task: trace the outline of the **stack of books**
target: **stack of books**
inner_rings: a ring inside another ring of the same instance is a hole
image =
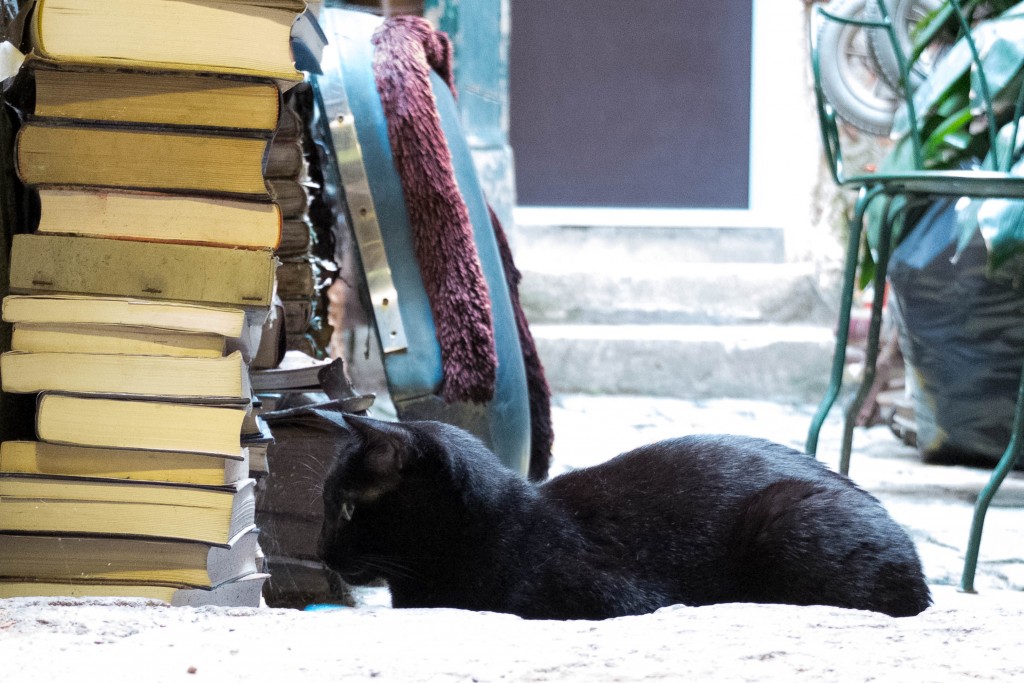
[[[277,293],[282,303],[287,348],[301,351],[314,356],[322,355],[324,350],[318,347],[313,334],[315,322],[315,302],[320,286],[320,271],[313,253],[315,240],[309,217],[309,187],[311,183],[303,142],[303,126],[301,117],[294,105],[294,98],[290,92],[284,102],[281,125],[275,135],[268,163],[268,174],[272,186],[279,197],[286,197],[290,200],[281,204],[284,219],[281,242],[276,252],[280,259],[277,284]]]
[[[19,179],[38,196],[37,225],[24,226],[12,241],[9,296],[3,301],[3,319],[14,326],[10,350],[0,357],[2,391],[38,395],[34,441],[8,441],[0,445],[0,595],[109,595],[151,597],[177,604],[258,605],[264,580],[255,519],[255,484],[248,467],[251,450],[266,449],[267,431],[254,416],[249,370],[273,297],[283,212],[266,172],[273,136],[279,126],[283,93],[304,78],[295,66],[293,27],[311,20],[302,0],[37,0],[27,29],[29,54],[21,75],[26,119],[15,141],[14,162]]]
[[[327,356],[332,330],[328,323],[328,289],[338,276],[338,264],[342,259],[341,245],[337,242],[345,217],[336,188],[329,192],[325,187],[322,155],[326,153],[324,141],[315,138],[321,124],[316,120],[323,115],[317,105],[312,85],[306,82],[289,91],[285,99],[285,107],[301,125],[291,143],[301,150],[303,161],[301,171],[287,181],[303,189],[302,215],[289,215],[286,211],[281,243],[277,251],[281,261],[278,279],[279,294],[283,304],[287,349],[300,351],[318,358]],[[278,135],[289,141],[282,129]]]

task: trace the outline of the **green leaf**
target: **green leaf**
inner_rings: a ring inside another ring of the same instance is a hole
[[[970,110],[970,101],[967,93],[962,91],[952,90],[939,102],[935,110],[935,115],[946,118],[964,109]]]
[[[954,258],[958,257],[968,246],[976,231],[978,223],[978,213],[985,200],[970,200],[963,206],[957,205],[956,215],[956,219],[959,230],[958,240]]]
[[[989,86],[990,94],[994,97],[1008,84],[1024,65],[1024,17],[1018,17],[1013,20],[999,21],[1000,30],[998,36],[982,55],[982,66]],[[973,69],[971,82],[972,104],[976,107],[983,107],[977,71]]]
[[[956,43],[937,61],[927,79],[918,86],[913,95],[913,102],[918,126],[949,92],[956,87],[964,91],[970,86],[967,76],[971,62],[971,54],[967,43],[962,40]],[[910,132],[909,108],[904,104],[899,107],[895,114],[891,134],[902,137]]]
[[[863,241],[863,245],[862,254],[859,265],[858,289],[863,290],[871,284],[875,276],[876,265],[872,251],[868,245],[867,241]]]
[[[972,31],[972,36],[978,47],[993,46],[993,49],[982,49],[982,62],[993,94],[1006,85],[1024,64],[1024,55],[1018,54],[1024,50],[1024,2],[1019,2],[998,17],[979,23]],[[913,102],[919,126],[953,90],[965,91],[974,84],[967,76],[971,72],[973,62],[970,48],[965,36],[961,38],[938,59],[927,79],[917,87],[913,95]],[[906,136],[910,130],[909,114],[905,104],[896,111],[892,131],[895,136]],[[976,93],[978,88],[972,87],[972,91]],[[987,60],[992,60],[991,68]]]
[[[1016,144],[1011,145],[1011,137],[1014,128],[1013,121],[1011,121],[1002,127],[997,135],[995,148],[989,150],[984,160],[983,168],[994,168],[993,156],[998,155],[998,160],[1003,160],[1011,153],[1016,154],[1024,142],[1024,119],[1022,119],[1017,131],[1017,136]],[[1024,175],[1024,169],[1019,162],[1013,169],[1014,174]]]
[[[991,199],[984,202],[978,213],[978,225],[989,248],[989,264],[992,269],[997,269],[1018,253],[1024,252],[1024,200]]]
[[[923,144],[923,155],[926,160],[931,159],[939,155],[941,148],[945,145],[949,145],[961,151],[967,147],[970,140],[970,134],[965,130],[972,117],[970,108],[964,107],[940,123]]]

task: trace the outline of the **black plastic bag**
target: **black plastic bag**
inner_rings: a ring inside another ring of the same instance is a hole
[[[919,449],[928,460],[980,464],[998,461],[1009,442],[1024,356],[1024,293],[1014,282],[1012,270],[989,273],[987,246],[978,228],[959,255],[956,250],[962,227],[957,219],[974,220],[969,216],[959,217],[955,200],[935,201],[892,254],[888,273],[899,326],[900,342],[907,364],[908,383],[913,389]]]

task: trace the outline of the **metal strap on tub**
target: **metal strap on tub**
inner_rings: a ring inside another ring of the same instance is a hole
[[[363,266],[383,352],[387,354],[405,350],[408,345],[398,303],[398,297],[384,245],[356,131],[354,118],[348,103],[340,67],[328,68],[328,60],[337,59],[337,52],[326,50],[324,56],[324,73],[318,80],[346,200],[361,261]]]

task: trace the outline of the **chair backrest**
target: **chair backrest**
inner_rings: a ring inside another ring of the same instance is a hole
[[[873,169],[872,173],[917,172],[957,168],[970,156],[982,158],[980,169],[1009,173],[1016,158],[1017,145],[1004,142],[1018,140],[1019,122],[1024,111],[1024,89],[1021,85],[1024,56],[1024,2],[1003,9],[1004,2],[983,3],[978,0],[917,0],[926,10],[910,17],[904,12],[894,18],[893,9],[914,3],[895,0],[865,0],[815,6],[810,34],[811,58],[818,115],[826,158],[836,183],[856,184],[870,178],[872,174],[848,168],[843,154],[844,135],[837,121],[837,104],[827,94],[838,87],[830,81],[849,76],[851,69],[835,68],[831,61],[851,58],[841,41],[849,32],[861,31],[867,39],[869,60],[883,48],[896,68],[896,82],[889,84],[895,103],[890,136],[896,144],[884,163]],[[928,50],[940,54],[922,77],[915,68]],[[913,26],[899,26],[913,18]],[[1001,141],[999,128],[1007,125]]]

